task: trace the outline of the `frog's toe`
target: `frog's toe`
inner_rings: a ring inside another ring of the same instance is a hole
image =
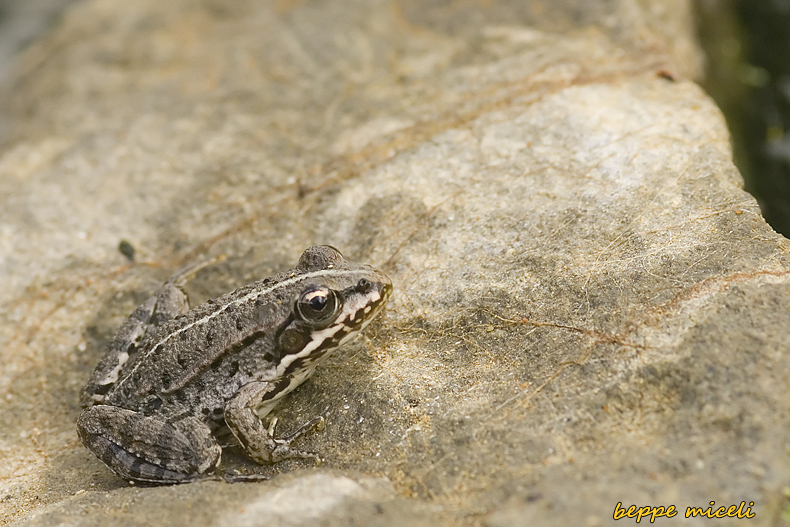
[[[305,451],[290,447],[291,443],[308,432],[314,429],[318,431],[323,430],[325,426],[325,419],[319,416],[310,420],[296,431],[288,436],[278,439],[274,439],[275,446],[271,454],[271,461],[276,462],[288,459],[298,458],[307,459],[313,459],[319,464],[323,461],[319,455],[313,452]],[[274,436],[277,420],[273,419],[269,427],[270,434]]]
[[[322,431],[325,427],[325,419],[321,416],[312,419],[303,425],[296,431],[290,435],[280,440],[286,443],[292,442],[313,429],[316,431]],[[274,428],[276,425],[276,420],[273,420],[273,424],[271,427],[271,434],[274,435]]]
[[[271,461],[276,463],[288,459],[314,459],[319,465],[323,461],[319,455],[313,452],[305,451],[294,448],[281,440],[274,440],[278,444],[271,453]]]

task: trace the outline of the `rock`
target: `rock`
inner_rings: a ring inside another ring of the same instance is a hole
[[[256,485],[237,484],[233,485],[208,481],[184,486],[149,488],[118,488],[111,492],[79,491],[72,497],[39,509],[20,523],[31,526],[66,525],[106,525],[108,513],[118,524],[138,525],[142,523],[176,525],[232,525],[242,527],[308,525],[346,526],[355,521],[370,525],[387,525],[389,521],[399,525],[411,525],[426,527],[437,521],[436,507],[412,502],[397,494],[390,483],[384,479],[357,475],[335,475],[303,471],[295,475],[282,475],[268,484]],[[197,501],[201,502],[198,507],[188,505]]]
[[[476,3],[319,1],[311,4],[143,0],[124,6],[108,0],[87,0],[74,5],[59,26],[27,52],[12,106],[16,121],[0,159],[2,267],[0,342],[3,356],[0,490],[2,515],[20,525],[153,523],[167,517],[195,526],[234,522],[245,525],[376,524],[599,525],[611,518],[617,505],[686,507],[751,503],[757,525],[770,525],[786,506],[788,419],[788,242],[769,228],[732,165],[725,124],[712,102],[688,78],[699,70],[685,1],[655,12],[634,0],[609,4],[517,2]],[[327,460],[320,468],[298,460],[263,469],[237,458],[230,465],[276,475],[269,483],[229,485],[210,482],[167,488],[131,489],[80,446],[74,429],[79,391],[119,322],[174,269],[201,256],[228,256],[189,284],[193,300],[204,300],[293,264],[304,246],[325,242],[389,272],[396,286],[391,306],[362,339],[336,355],[275,412],[287,432],[319,413],[327,419],[327,430],[302,442]],[[134,249],[134,263],[116,249],[123,239]],[[294,496],[306,496],[303,510],[293,506]]]

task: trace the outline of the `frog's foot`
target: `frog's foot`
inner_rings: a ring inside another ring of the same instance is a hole
[[[275,416],[271,421],[268,428],[269,435],[273,440],[276,445],[271,453],[271,462],[278,462],[287,459],[299,458],[306,459],[313,459],[320,464],[323,460],[315,453],[292,448],[290,444],[297,439],[312,429],[319,431],[325,427],[325,421],[323,417],[317,417],[309,421],[292,434],[286,437],[279,439],[275,439],[275,433],[278,420]]]
[[[225,406],[224,416],[226,424],[248,456],[259,464],[269,464],[292,458],[307,458],[319,460],[318,454],[301,451],[291,447],[291,443],[311,429],[323,426],[325,421],[322,416],[311,420],[294,433],[278,440],[274,436],[277,420],[273,418],[267,430],[263,424],[256,410],[262,406],[266,398],[276,400],[282,390],[281,383],[254,381],[241,387],[236,394]]]
[[[219,479],[227,483],[249,483],[253,482],[266,481],[271,479],[271,476],[263,474],[241,474],[233,471],[223,474]]]

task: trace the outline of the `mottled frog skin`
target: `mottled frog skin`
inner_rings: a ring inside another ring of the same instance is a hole
[[[191,309],[181,287],[196,268],[183,270],[169,279],[157,293],[136,309],[119,330],[82,393],[83,411],[77,422],[78,434],[87,448],[123,479],[144,484],[174,484],[213,477],[223,452],[218,438],[232,434],[248,456],[258,463],[273,463],[286,458],[317,456],[291,447],[289,443],[322,419],[314,419],[289,438],[275,439],[274,424],[268,429],[261,422],[281,398],[307,379],[322,360],[371,321],[387,301],[393,289],[389,277],[369,266],[348,262],[334,247],[317,246],[306,249],[295,268],[251,284]],[[225,475],[222,479],[233,481],[244,478]]]

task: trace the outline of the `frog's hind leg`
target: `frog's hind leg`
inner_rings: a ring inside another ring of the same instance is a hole
[[[126,480],[144,484],[175,484],[210,478],[209,473],[218,466],[221,456],[221,448],[214,439],[207,425],[194,417],[186,417],[176,420],[145,416],[140,413],[117,407],[100,405],[86,408],[79,417],[77,425],[79,436],[87,448],[119,476]]]

